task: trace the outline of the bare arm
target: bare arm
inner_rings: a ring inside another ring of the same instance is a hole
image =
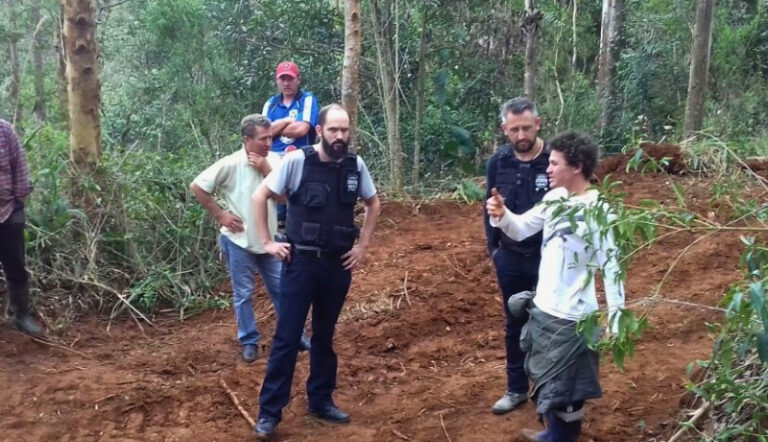
[[[198,201],[218,223],[233,232],[240,232],[244,230],[242,220],[230,211],[222,210],[210,194],[193,182],[190,186],[190,190],[195,196]]]
[[[295,123],[295,118],[290,117],[286,117],[276,120],[270,124],[270,130],[272,137],[278,137],[282,135],[289,136],[284,134],[283,135],[284,130],[291,124]]]
[[[292,138],[299,138],[305,136],[309,132],[310,128],[310,123],[303,121],[297,121],[287,125],[282,131],[280,135]]]
[[[373,233],[380,211],[380,202],[378,196],[376,195],[364,200],[365,210],[364,219],[360,237],[356,245],[348,252],[342,256],[344,260],[343,264],[346,270],[352,270],[363,262],[372,238]]]
[[[288,243],[274,241],[270,236],[267,213],[268,209],[267,199],[271,198],[275,198],[279,196],[271,191],[266,185],[262,184],[257,189],[251,197],[257,233],[267,252],[280,259],[285,260],[290,260],[290,244]]]

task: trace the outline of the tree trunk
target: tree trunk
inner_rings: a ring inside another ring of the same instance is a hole
[[[535,100],[536,78],[536,56],[535,51],[536,35],[539,27],[539,23],[542,18],[541,12],[536,9],[534,0],[525,0],[526,15],[523,23],[522,28],[526,36],[525,61],[524,84],[524,95],[531,100]]]
[[[349,144],[354,146],[358,153],[362,150],[357,143],[357,138],[359,91],[359,67],[362,35],[361,31],[360,0],[345,0],[345,39],[344,44],[345,48],[342,73],[341,96],[342,104],[349,114],[350,124]]]
[[[38,123],[45,121],[47,116],[45,101],[44,79],[43,64],[43,52],[44,42],[42,28],[45,19],[40,12],[42,5],[38,4],[32,7],[32,22],[35,26],[34,40],[32,43],[32,54],[34,70],[34,78],[35,100],[33,107],[34,116]]]
[[[420,180],[421,138],[421,128],[423,119],[425,96],[425,82],[428,46],[428,34],[427,30],[428,18],[428,13],[425,9],[423,13],[422,27],[421,31],[419,53],[419,64],[415,88],[416,86],[414,133],[414,149],[413,160],[412,183],[415,187],[419,184]]]
[[[575,75],[577,68],[577,28],[578,6],[578,0],[573,0],[572,3],[573,10],[572,11],[572,50],[571,67],[571,71],[572,75]]]
[[[396,57],[390,42],[397,42],[397,37],[388,31],[388,27],[391,23],[389,15],[384,17],[378,0],[372,0],[370,8],[376,49],[381,81],[389,147],[390,183],[395,194],[402,194],[403,188],[402,151],[399,128],[399,96]]]
[[[95,20],[97,4],[95,0],[62,0],[64,17],[64,28],[66,60],[66,73],[68,88],[70,132],[70,156],[77,168],[86,172],[90,171],[98,164],[102,150],[100,126],[100,86],[97,42],[95,36]]]
[[[599,132],[601,136],[613,120],[615,108],[613,101],[613,78],[619,37],[621,6],[621,0],[603,0],[600,37],[598,68],[598,95],[601,107],[601,114],[599,124]]]
[[[715,0],[698,0],[693,36],[689,82],[684,123],[684,135],[689,138],[701,129],[704,113],[704,102],[706,96],[710,58],[714,4]]]
[[[67,128],[69,128],[68,91],[66,72],[66,57],[64,29],[64,8],[62,3],[59,9],[59,13],[57,23],[56,40],[55,44],[57,56],[57,93],[59,105],[59,116]]]
[[[9,100],[13,110],[12,123],[16,128],[17,132],[22,133],[21,126],[21,105],[20,100],[21,78],[21,71],[17,44],[18,40],[17,33],[15,0],[9,0],[7,8],[11,33],[12,33],[9,44],[9,55],[11,67],[11,78]]]

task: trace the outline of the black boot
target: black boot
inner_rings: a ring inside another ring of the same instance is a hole
[[[45,331],[42,325],[29,314],[29,288],[28,284],[15,284],[8,282],[8,289],[10,297],[9,311],[13,324],[21,331],[29,335],[37,337],[44,335]]]
[[[544,439],[547,440],[557,442],[574,442],[578,440],[581,432],[582,421],[580,418],[569,422],[564,420],[553,411],[550,411],[545,414],[548,425],[549,439]]]

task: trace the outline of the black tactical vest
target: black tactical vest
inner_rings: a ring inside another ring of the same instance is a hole
[[[358,188],[360,184],[360,173],[357,166],[357,156],[351,152],[340,162],[322,162],[318,154],[312,146],[302,148],[305,155],[300,186],[288,197],[286,236],[291,244],[328,250],[344,252],[351,249],[359,233],[359,229],[354,224],[354,209],[358,196]]]
[[[499,153],[496,181],[496,187],[505,200],[505,204],[514,214],[522,214],[531,208],[542,199],[549,189],[549,180],[546,172],[549,162],[549,148],[546,143],[541,154],[530,162],[521,162],[515,155],[513,146],[507,145],[500,148]],[[521,241],[516,241],[501,232],[501,246],[526,255],[539,255],[543,233],[538,233]]]

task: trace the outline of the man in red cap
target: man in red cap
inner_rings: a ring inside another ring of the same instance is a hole
[[[262,112],[271,122],[270,130],[273,137],[271,151],[276,153],[281,157],[291,151],[315,144],[317,119],[319,106],[316,96],[310,92],[300,89],[299,67],[292,61],[283,61],[277,65],[275,77],[279,93],[269,98],[264,105]],[[277,209],[278,223],[278,229],[284,229],[286,214],[285,205],[279,204]]]
[[[314,144],[316,135],[314,129],[316,125],[319,106],[315,95],[310,92],[300,89],[300,81],[299,68],[295,63],[288,61],[283,61],[276,67],[276,84],[280,92],[266,101],[262,113],[272,122],[271,131],[273,136],[272,151],[282,154],[288,151]]]

